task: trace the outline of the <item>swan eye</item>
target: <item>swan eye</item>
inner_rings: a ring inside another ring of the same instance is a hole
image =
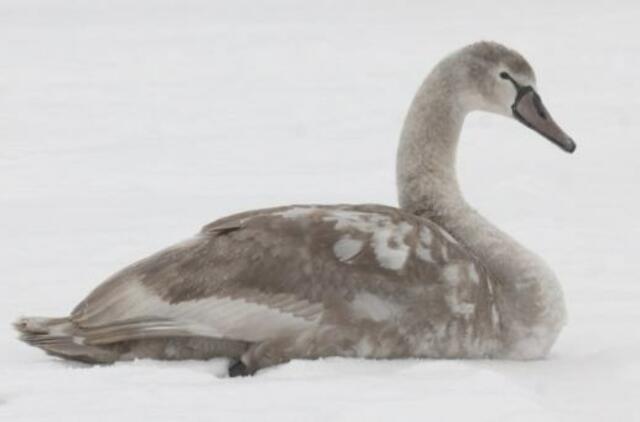
[[[509,73],[502,71],[499,75],[501,78],[510,81],[518,92],[520,92],[524,87],[517,82],[516,81]]]

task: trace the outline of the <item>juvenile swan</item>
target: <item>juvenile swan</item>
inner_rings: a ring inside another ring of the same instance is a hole
[[[538,257],[492,225],[465,202],[455,176],[455,152],[463,122],[469,111],[482,110],[512,117],[543,135],[567,152],[575,151],[575,143],[556,125],[538,97],[533,70],[520,54],[496,43],[480,42],[458,50],[440,62],[421,86],[411,106],[402,132],[397,161],[397,180],[401,209],[380,205],[299,205],[246,212],[223,218],[204,227],[194,238],[152,255],[120,271],[101,284],[65,318],[24,317],[15,323],[22,340],[55,356],[94,363],[107,363],[138,358],[183,359],[231,358],[230,375],[245,375],[291,359],[336,356],[372,358],[486,358],[535,359],[545,357],[566,321],[562,291],[552,271]]]

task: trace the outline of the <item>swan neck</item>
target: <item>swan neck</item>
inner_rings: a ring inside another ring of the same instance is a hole
[[[418,91],[408,112],[402,132],[397,157],[397,179],[400,207],[414,213],[425,213],[431,216],[443,215],[450,208],[466,207],[466,203],[460,191],[456,171],[456,155],[460,133],[467,112],[458,100],[461,96],[452,80],[436,68],[425,81]]]
[[[542,357],[548,352],[565,320],[565,310],[560,287],[553,273],[542,260],[493,225],[467,204],[460,190],[456,174],[456,149],[464,120],[471,107],[465,108],[465,95],[444,67],[439,66],[423,83],[412,103],[402,132],[397,159],[397,180],[400,206],[405,210],[429,219],[437,223],[470,251],[489,272],[495,283],[495,302],[503,322],[504,357],[525,359]]]

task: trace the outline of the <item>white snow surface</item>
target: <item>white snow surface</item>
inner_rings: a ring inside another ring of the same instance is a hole
[[[640,236],[638,187],[640,110],[640,7],[636,1],[503,1],[352,1],[4,0],[0,1],[0,419],[4,421],[199,421],[273,420],[278,421],[563,421],[640,420],[640,261],[635,239]],[[521,51],[536,68],[541,94],[553,116],[579,144],[575,155],[567,155],[517,122],[485,113],[468,117],[457,162],[466,197],[486,216],[547,260],[564,284],[570,319],[548,359],[536,362],[324,359],[320,361],[295,361],[245,379],[225,379],[226,362],[135,362],[93,367],[61,361],[17,341],[9,323],[20,315],[64,316],[105,277],[129,263],[194,233],[204,224],[232,212],[293,203],[396,203],[394,172],[396,143],[408,104],[427,71],[449,51],[482,38],[500,41]]]

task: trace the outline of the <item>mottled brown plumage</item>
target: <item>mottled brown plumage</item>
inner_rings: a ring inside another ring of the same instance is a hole
[[[299,358],[338,356],[377,358],[421,357],[440,358],[504,357],[525,359],[543,357],[552,345],[565,319],[562,293],[552,272],[536,257],[478,215],[462,198],[455,176],[455,148],[464,117],[472,110],[481,109],[506,114],[517,93],[513,85],[497,76],[506,69],[514,80],[534,86],[533,71],[520,55],[496,43],[477,43],[452,54],[437,66],[419,90],[405,123],[398,155],[398,184],[401,209],[378,205],[300,205],[252,211],[226,217],[209,224],[193,238],[152,255],[120,271],[101,284],[65,318],[24,318],[15,323],[24,341],[57,356],[100,364],[136,358],[179,359],[203,359],[222,356],[238,360],[231,368],[231,375],[250,374],[261,368]]]

